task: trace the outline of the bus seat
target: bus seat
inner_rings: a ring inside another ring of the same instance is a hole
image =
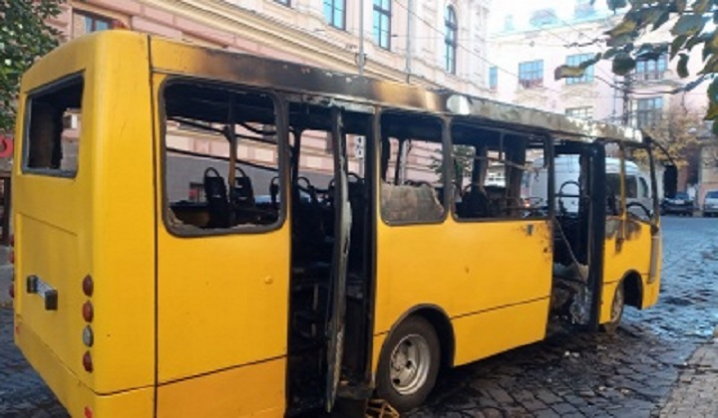
[[[216,169],[210,167],[205,170],[203,183],[209,214],[209,221],[206,227],[213,228],[225,228],[230,226],[231,207],[227,195],[227,188],[223,178]]]
[[[409,222],[433,220],[437,220],[442,218],[444,213],[444,209],[437,197],[435,189],[427,185],[414,186],[400,185],[392,185],[384,182],[381,187],[381,199],[382,215],[386,221],[393,222],[400,221]]]

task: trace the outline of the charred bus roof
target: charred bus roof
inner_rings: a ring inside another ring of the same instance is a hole
[[[466,96],[452,91],[436,91],[397,82],[380,80],[294,63],[240,53],[208,48],[149,35],[152,51],[152,70],[161,73],[190,76],[275,90],[291,94],[290,100],[325,105],[336,105],[350,109],[372,111],[375,105],[407,110],[465,117],[504,129],[520,129],[536,133],[549,134],[558,138],[588,142],[605,139],[637,143],[643,142],[641,132],[636,129],[574,118],[559,114],[514,105],[483,98]],[[118,36],[117,30],[94,35],[96,39]]]

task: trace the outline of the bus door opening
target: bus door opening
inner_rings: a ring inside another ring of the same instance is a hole
[[[605,233],[606,200],[605,181],[605,152],[602,144],[574,144],[568,145],[559,145],[554,148],[553,169],[553,202],[555,214],[554,221],[554,260],[551,308],[552,318],[582,327],[595,328],[597,324],[598,308],[600,304],[600,292],[602,280],[603,240]],[[614,206],[609,201],[607,206]]]
[[[292,242],[289,333],[288,337],[289,357],[287,392],[288,415],[295,415],[322,408],[331,411],[338,393],[342,397],[348,393],[367,398],[371,391],[355,389],[370,387],[369,360],[372,324],[370,318],[372,286],[369,279],[372,270],[371,231],[371,191],[365,149],[372,137],[373,118],[370,114],[297,103],[289,103],[289,118],[291,153]],[[326,148],[318,149],[319,143]]]

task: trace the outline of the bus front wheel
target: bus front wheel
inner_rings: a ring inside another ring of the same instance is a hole
[[[433,388],[437,377],[440,365],[440,344],[436,333],[432,325],[422,317],[416,316],[411,316],[401,323],[385,343],[382,349],[379,361],[376,380],[377,384],[377,396],[386,401],[400,412],[408,411],[422,404]]]
[[[618,328],[622,317],[625,305],[625,293],[623,280],[617,285],[611,307],[611,314],[610,321],[602,325],[603,331],[610,334],[614,334]]]

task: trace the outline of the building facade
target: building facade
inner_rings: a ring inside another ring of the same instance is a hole
[[[690,79],[681,79],[675,70],[677,59],[671,62],[666,54],[654,60],[639,61],[634,71],[624,78],[613,75],[610,61],[603,60],[592,66],[580,77],[555,79],[554,70],[563,64],[575,66],[592,59],[595,55],[607,49],[604,32],[614,27],[623,17],[621,12],[614,13],[606,8],[605,2],[597,1],[593,4],[588,0],[538,0],[529,8],[497,11],[490,37],[489,74],[488,84],[493,97],[499,100],[542,109],[575,117],[648,128],[666,122],[666,117],[690,111],[704,114],[707,104],[705,93],[706,84],[688,92],[671,93],[693,79],[703,66],[699,48],[694,48],[689,63]],[[668,22],[657,31],[646,34],[639,42],[670,42],[673,38],[669,31],[673,22]],[[691,180],[687,170],[681,170],[680,189],[686,189],[688,180],[696,183],[695,174]],[[685,129],[703,131],[703,124]]]
[[[486,96],[489,0],[454,0],[437,2],[433,0],[71,0],[62,6],[62,13],[51,22],[68,40],[93,32],[119,27],[228,51],[268,57],[349,73],[423,86],[430,89],[451,89],[474,95]],[[217,157],[225,157],[229,154],[226,141],[221,135],[211,135],[181,124],[169,124],[167,142],[173,149]],[[300,165],[305,173],[325,178],[334,168],[326,133],[310,134],[303,141]],[[170,189],[176,198],[199,199],[201,179],[187,162],[185,176],[180,176]],[[239,146],[239,158],[254,164],[276,164],[276,146],[269,151],[252,146]],[[360,172],[362,138],[348,137],[349,170]],[[71,153],[81,123],[74,118],[65,138],[67,151]],[[433,150],[428,149],[424,151],[429,157]],[[426,172],[427,180],[434,174]]]

